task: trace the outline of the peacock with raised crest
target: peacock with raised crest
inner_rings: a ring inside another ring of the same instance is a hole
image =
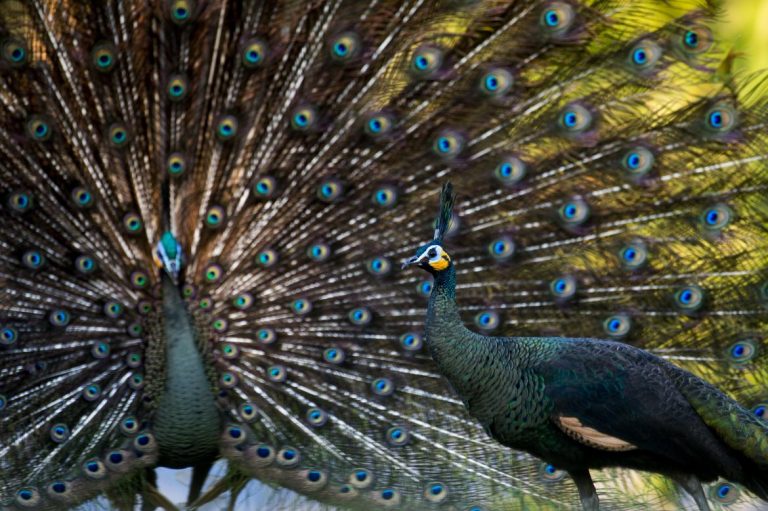
[[[456,260],[457,318],[487,335],[608,339],[642,349],[717,386],[756,417],[749,422],[758,428],[768,400],[764,334],[768,301],[768,220],[764,81],[736,75],[710,31],[718,6],[705,0],[479,0],[257,1],[189,0],[0,0],[0,507],[11,509],[72,509],[99,497],[118,510],[176,508],[157,488],[155,467],[194,467],[188,505],[198,507],[228,493],[231,509],[247,508],[237,497],[251,480],[291,490],[308,502],[340,509],[546,510],[579,508],[579,493],[562,460],[503,447],[487,434],[461,386],[452,387],[431,355],[423,329],[433,279],[396,268],[433,228],[437,184],[450,179],[460,191],[454,214],[439,221],[440,246]],[[602,509],[677,509],[702,503],[759,510],[764,495],[748,479],[717,471],[693,498],[668,479],[646,472],[610,467],[592,472]],[[632,401],[591,403],[628,421],[650,395]],[[466,359],[479,387],[487,388],[493,361]],[[764,436],[746,434],[737,439],[749,452],[765,451]],[[640,441],[590,426],[621,449]],[[205,483],[213,462],[227,460],[225,477]],[[584,437],[590,422],[564,424]],[[608,364],[596,373],[611,383]],[[614,456],[628,461],[632,450],[620,450]],[[563,388],[566,401],[583,399]]]

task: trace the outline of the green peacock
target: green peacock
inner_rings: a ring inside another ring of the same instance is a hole
[[[600,510],[764,507],[768,364],[764,359],[768,296],[768,185],[765,84],[761,76],[737,76],[711,33],[718,6],[706,0],[368,0],[258,1],[190,0],[0,0],[0,508],[68,510],[106,499],[115,510],[177,509],[157,488],[155,467],[194,468],[187,506],[195,509],[227,494],[230,509],[248,509],[240,493],[253,480],[278,489],[274,502],[296,510],[317,504],[331,508],[476,511],[594,508],[599,493]],[[513,336],[540,347],[530,353],[502,347],[481,357],[465,325],[488,336]],[[397,269],[435,229],[435,277]],[[448,192],[436,225],[433,209],[441,183],[450,179],[461,193],[452,212]],[[459,305],[444,310],[427,304],[454,291]],[[547,429],[551,443],[532,426],[541,416],[560,417]],[[534,364],[541,366],[519,389],[511,375]],[[207,482],[210,467],[220,458],[228,462],[225,476]],[[639,370],[623,394],[628,363]]]

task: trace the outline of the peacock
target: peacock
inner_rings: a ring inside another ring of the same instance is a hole
[[[478,419],[489,434],[505,445],[533,453],[566,470],[575,482],[585,511],[597,511],[599,501],[588,469],[619,465],[667,474],[692,495],[700,511],[710,510],[699,480],[714,481],[721,475],[739,481],[762,499],[768,502],[768,424],[699,378],[650,353],[620,342],[556,337],[494,337],[478,335],[463,326],[456,302],[456,264],[441,245],[451,217],[454,198],[451,183],[443,187],[434,240],[418,249],[402,266],[418,265],[435,277],[428,307],[425,342],[441,373],[451,382],[472,415]]]
[[[618,384],[611,364],[632,345],[713,384],[755,416],[754,420],[709,387],[686,397],[698,409],[732,405],[735,418],[708,427],[751,452],[765,452],[762,420],[768,403],[765,340],[768,299],[766,95],[764,77],[734,72],[734,54],[715,42],[712,27],[720,12],[713,0],[105,0],[0,0],[0,509],[77,510],[104,503],[117,510],[177,508],[158,488],[156,467],[191,468],[190,510],[227,497],[229,510],[249,508],[242,491],[259,481],[276,509],[577,510],[585,478],[566,463],[569,457],[531,450],[527,441],[505,447],[504,434],[476,420],[478,405],[433,359],[435,340],[424,334],[428,300],[441,283],[430,275],[398,269],[433,228],[454,265],[460,302],[453,324],[496,336],[611,339],[616,351],[594,349],[594,406],[625,421],[655,402],[653,382],[636,399],[614,402],[598,391]],[[703,504],[760,510],[763,496],[749,478],[713,469],[694,499],[666,476],[608,466],[592,472],[602,510],[674,510]],[[501,358],[456,360],[485,400],[503,399],[531,419],[547,407],[538,387],[511,396],[494,372]],[[459,191],[454,210],[435,225],[433,208],[442,182],[451,180]],[[562,366],[562,399],[584,406],[580,375]],[[593,428],[621,449],[640,441]],[[690,414],[658,417],[688,431]],[[227,471],[216,480],[207,476],[221,459]],[[591,423],[563,425],[583,437]],[[632,451],[619,449],[614,458],[629,461]]]

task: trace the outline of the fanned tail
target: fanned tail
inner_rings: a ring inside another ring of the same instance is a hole
[[[563,335],[618,339],[645,348],[704,377],[759,413],[765,409],[766,228],[765,95],[758,81],[742,82],[715,72],[722,59],[709,28],[716,11],[710,2],[434,1],[195,2],[190,0],[92,3],[0,0],[0,127],[0,497],[4,506],[50,509],[81,502],[104,491],[129,509],[146,486],[144,470],[158,461],[151,424],[165,383],[165,342],[154,247],[167,229],[178,239],[185,255],[183,294],[195,320],[196,340],[222,415],[220,454],[230,462],[230,472],[202,501],[254,478],[294,490],[318,502],[349,508],[556,509],[575,505],[576,489],[558,468],[491,442],[438,372],[423,347],[423,317],[432,282],[395,267],[434,231],[457,259],[461,311],[472,328],[512,335]],[[679,508],[679,495],[657,477],[616,470],[595,474],[605,509]],[[715,501],[754,498],[723,481],[710,488]],[[443,188],[440,220],[434,225],[435,192],[449,179],[460,193],[450,216],[451,187]]]

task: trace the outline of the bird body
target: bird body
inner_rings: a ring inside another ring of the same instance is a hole
[[[768,500],[768,425],[708,383],[654,355],[622,343],[592,339],[552,337],[487,337],[468,330],[461,320],[455,297],[456,277],[454,260],[441,248],[442,232],[435,241],[420,248],[406,264],[418,264],[435,276],[427,312],[425,341],[438,367],[458,393],[471,415],[477,419],[490,436],[507,446],[530,453],[576,475],[590,469],[619,466],[665,474],[675,478],[686,475],[709,483],[721,477],[744,484],[763,499]],[[452,187],[444,188],[441,215],[450,214]],[[597,509],[597,503],[582,492],[584,509]]]
[[[767,96],[761,75],[743,76],[731,70],[727,41],[716,41],[717,2],[706,0],[246,0],[0,0],[0,506],[15,511],[72,509],[100,498],[119,511],[175,507],[157,488],[156,467],[193,467],[189,508],[226,498],[230,509],[249,508],[252,487],[286,508],[518,511],[571,509],[593,487],[584,466],[606,467],[593,473],[603,509],[676,509],[688,503],[666,479],[620,467],[663,468],[641,453],[669,449],[682,469],[699,462],[697,475],[708,481],[704,494],[692,477],[674,476],[699,502],[761,506],[758,461],[764,458],[761,417],[768,408],[765,332],[768,328],[768,171]],[[457,305],[452,283],[395,268],[433,226],[435,183],[451,179],[463,193],[438,221],[441,244],[461,265],[440,257],[433,264],[456,274]],[[753,419],[721,394],[629,346],[640,348],[712,383],[755,415]],[[646,397],[637,378],[666,387],[665,399]],[[654,410],[664,423],[627,436],[628,427],[652,419]],[[563,339],[612,339],[621,346]],[[662,405],[680,406],[672,423]],[[206,477],[217,461],[223,473]]]

